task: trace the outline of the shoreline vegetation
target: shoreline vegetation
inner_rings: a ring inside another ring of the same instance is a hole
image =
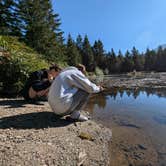
[[[0,93],[5,93],[10,95],[19,93],[28,77],[31,72],[38,70],[42,68],[47,68],[51,63],[56,62],[59,66],[64,67],[71,65],[75,65],[79,63],[83,63],[87,69],[87,75],[89,75],[90,79],[95,80],[102,82],[97,78],[101,79],[104,78],[104,79],[113,77],[113,79],[117,75],[122,77],[121,79],[117,80],[116,84],[117,83],[122,81],[124,76],[130,79],[132,77],[136,78],[147,77],[149,73],[153,75],[156,79],[158,74],[160,76],[160,72],[165,70],[166,68],[164,63],[166,62],[165,57],[165,50],[160,49],[160,54],[159,52],[154,55],[152,55],[149,51],[148,55],[135,55],[133,52],[130,56],[130,60],[126,59],[129,57],[125,56],[118,56],[110,54],[106,55],[106,54],[97,53],[101,56],[99,61],[103,64],[104,68],[96,63],[98,62],[96,60],[95,63],[91,63],[88,58],[86,64],[83,60],[71,63],[67,60],[63,60],[63,58],[60,60],[53,59],[50,61],[46,59],[43,55],[36,51],[32,48],[28,46],[24,42],[20,41],[19,37],[4,36],[0,36],[0,68],[1,66],[0,75]],[[154,58],[156,59],[152,67],[149,66],[153,63],[150,61]],[[164,70],[160,70],[160,61],[162,61],[161,65]],[[71,54],[67,53],[66,56],[70,57],[72,53]],[[127,65],[131,69],[125,69]],[[144,59],[141,64],[140,59]],[[118,59],[121,57],[121,63]],[[86,55],[82,54],[82,58]],[[137,66],[138,64],[143,67]],[[159,71],[159,74],[155,73]],[[156,58],[159,56],[160,55],[160,58]],[[92,56],[95,57],[95,54]],[[95,59],[97,60],[97,56]],[[103,59],[103,61],[100,60]],[[126,63],[130,62],[132,63]]]

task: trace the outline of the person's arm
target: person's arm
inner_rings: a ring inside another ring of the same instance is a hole
[[[44,90],[50,87],[51,86],[51,82],[50,84],[49,80],[44,80],[46,81],[37,81],[32,84],[32,88],[36,91],[38,92],[39,91]]]
[[[71,74],[68,78],[68,80],[72,86],[74,86],[85,91],[89,93],[96,93],[100,92],[101,88],[100,90],[100,87],[91,82],[85,75],[80,72],[78,72]]]
[[[36,93],[36,96],[40,97],[47,96],[49,91],[49,88],[42,90]]]

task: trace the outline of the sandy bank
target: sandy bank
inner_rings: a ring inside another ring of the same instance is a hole
[[[74,123],[61,119],[57,118],[51,111],[49,107],[47,102],[37,105],[27,104],[21,99],[0,99],[0,165],[14,165],[51,165],[70,166],[81,165],[81,164],[89,166],[89,165],[94,166],[102,165],[106,166],[109,165],[109,143],[111,136],[111,131],[103,126],[91,121],[81,123],[79,122]]]

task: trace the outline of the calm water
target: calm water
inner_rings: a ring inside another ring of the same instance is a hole
[[[125,131],[129,131],[133,132],[133,140],[135,131],[141,133],[139,136],[136,132],[135,137],[139,137],[137,142],[142,143],[147,147],[152,146],[155,151],[157,157],[156,158],[161,165],[166,165],[166,94],[164,90],[160,90],[156,91],[157,90],[139,91],[140,90],[131,91],[116,91],[105,94],[101,94],[97,96],[92,97],[88,106],[88,110],[89,109],[93,118],[97,121],[112,129],[113,129],[113,135],[118,135],[118,130],[122,129],[124,136],[124,140],[126,139],[127,142],[130,143],[129,137],[125,137],[125,132],[123,128],[128,129]]]
[[[151,120],[151,123],[153,123],[166,126],[166,96],[159,94],[149,94],[145,91],[139,91],[135,92],[127,91],[122,91],[124,92],[119,92],[112,94],[103,94],[93,97],[92,98],[90,103],[89,106],[92,111],[92,116],[96,119],[101,120],[105,125],[105,121],[107,126],[109,126],[110,118],[112,119],[112,115],[116,114],[124,116],[128,116],[127,115],[140,120]]]

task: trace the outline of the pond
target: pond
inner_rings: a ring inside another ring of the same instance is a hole
[[[108,127],[112,129],[113,137],[111,141],[110,149],[111,165],[115,166],[122,165],[156,165],[166,165],[166,93],[163,89],[157,90],[149,89],[145,91],[141,91],[137,89],[135,90],[114,90],[106,93],[102,93],[98,95],[92,96],[89,103],[87,108],[91,114],[92,118]]]

